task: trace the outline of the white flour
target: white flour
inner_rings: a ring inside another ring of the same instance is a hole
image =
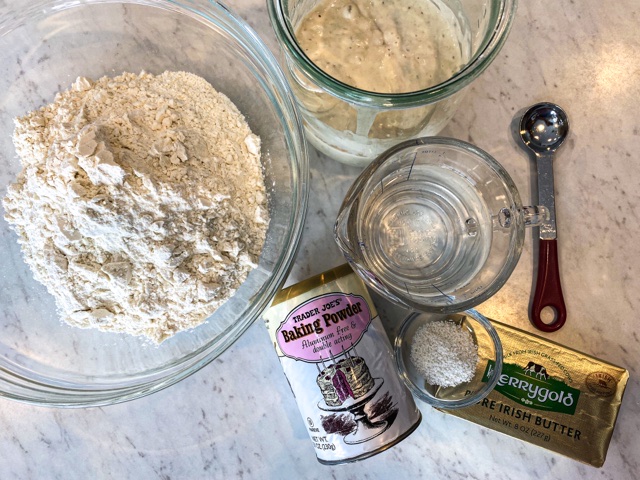
[[[115,78],[104,77],[96,82],[79,77],[70,90],[57,94],[55,102],[16,120],[14,143],[24,167],[4,198],[5,218],[17,233],[24,257],[35,277],[54,295],[63,320],[74,326],[143,335],[158,343],[181,330],[199,325],[235,291],[258,261],[269,221],[260,158],[260,139],[252,134],[242,115],[227,97],[215,91],[204,79],[184,72],[166,72],[161,75],[127,73]]]

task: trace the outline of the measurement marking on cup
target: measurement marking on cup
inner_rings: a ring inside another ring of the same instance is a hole
[[[453,303],[454,300],[453,297],[450,296],[446,294],[441,290],[434,284],[432,284],[433,289],[434,288],[449,300],[450,303]]]
[[[409,173],[407,179],[408,181],[410,177],[412,172],[413,167],[417,157],[417,153],[418,152],[414,153],[414,157],[412,163],[410,167]]]
[[[383,179],[380,180],[381,189],[381,193],[384,193],[384,186]]]

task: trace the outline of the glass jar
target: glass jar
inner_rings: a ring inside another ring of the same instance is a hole
[[[421,90],[404,93],[378,93],[353,87],[330,76],[308,58],[296,38],[296,31],[304,17],[317,6],[319,0],[267,0],[271,21],[284,55],[284,69],[302,113],[307,139],[321,152],[344,163],[360,166],[368,164],[381,153],[397,143],[412,138],[435,135],[442,130],[454,114],[462,99],[464,88],[480,75],[496,56],[507,37],[515,13],[517,0],[425,0],[425,4],[434,5],[455,32],[462,65],[453,75],[437,84]]]

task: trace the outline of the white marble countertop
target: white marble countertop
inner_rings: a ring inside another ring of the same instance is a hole
[[[640,470],[640,335],[636,330],[640,298],[640,170],[637,164],[640,141],[637,103],[640,96],[640,38],[637,34],[640,6],[635,0],[565,2],[521,1],[510,38],[497,59],[471,87],[453,121],[442,134],[473,142],[499,160],[513,177],[525,201],[531,198],[531,161],[510,136],[509,124],[521,109],[538,101],[554,101],[564,107],[571,119],[571,136],[555,162],[560,268],[569,317],[566,326],[552,339],[629,369],[630,379],[604,467],[597,469],[441,413],[418,401],[425,418],[417,431],[399,445],[364,462],[334,467],[318,465],[304,426],[263,324],[257,321],[236,344],[214,362],[182,382],[156,394],[131,402],[108,407],[70,410],[41,408],[0,399],[0,478],[350,478],[447,478],[538,479],[565,478],[633,479]],[[311,152],[311,199],[303,240],[288,284],[318,273],[343,262],[330,233],[340,202],[358,171]],[[478,308],[487,315],[533,332],[527,314],[533,271],[532,234],[529,230],[522,259],[507,285],[493,298]],[[228,0],[229,4],[257,30],[271,48],[276,47],[264,0]],[[19,0],[0,0],[0,5],[19,4]]]

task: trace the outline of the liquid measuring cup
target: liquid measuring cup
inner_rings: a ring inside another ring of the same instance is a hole
[[[519,260],[523,248],[525,227],[538,226],[549,218],[547,208],[540,206],[523,206],[515,184],[502,166],[486,152],[466,142],[442,137],[425,137],[404,142],[386,151],[365,169],[350,188],[339,212],[335,226],[335,240],[353,268],[371,288],[397,304],[420,311],[450,313],[462,311],[482,303],[494,294],[505,284]]]

